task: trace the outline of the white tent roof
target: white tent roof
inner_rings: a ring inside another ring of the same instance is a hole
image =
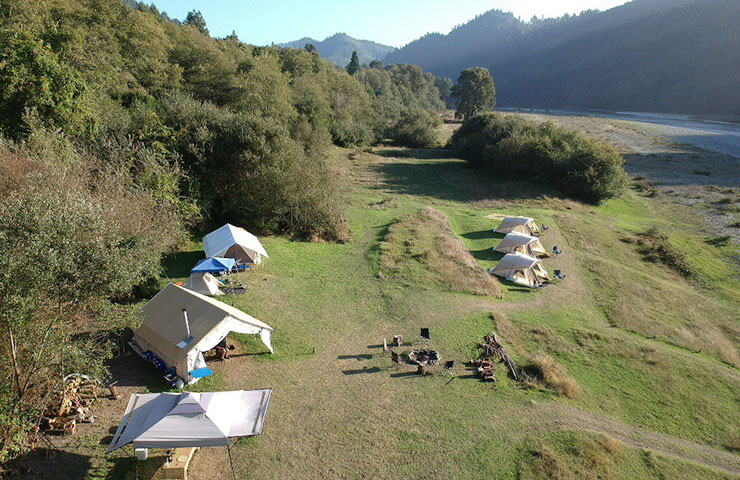
[[[269,256],[257,238],[257,237],[240,227],[237,227],[230,224],[227,224],[203,237],[203,245],[206,257],[223,257],[232,258],[227,256],[229,249],[236,245],[249,252],[254,252],[269,259]]]
[[[249,334],[259,334],[266,347],[272,352],[271,337],[272,327],[233,307],[217,300],[173,284],[169,284],[139,310],[143,320],[142,324],[134,333],[134,340],[144,350],[151,350],[169,366],[175,366],[180,377],[186,380],[189,372],[193,369],[196,355],[190,353],[194,351],[205,352],[211,349],[230,332]],[[177,345],[188,337],[182,310],[187,312],[189,328],[192,340],[182,348]]]
[[[527,233],[539,234],[539,228],[533,218],[518,216],[506,217],[501,223],[498,228],[494,230],[494,232],[505,233],[516,231]]]
[[[497,247],[497,249],[511,248],[524,245],[528,245],[539,240],[535,237],[521,233],[515,232],[511,232],[505,236]]]
[[[506,254],[499,262],[493,270],[493,271],[517,269],[528,269],[541,262],[539,259],[525,255],[519,254]]]
[[[229,446],[229,438],[257,435],[261,433],[267,408],[272,394],[272,389],[247,391],[233,391],[209,393],[170,393],[132,394],[120,424],[108,449],[108,453],[131,443],[137,448],[163,448]]]

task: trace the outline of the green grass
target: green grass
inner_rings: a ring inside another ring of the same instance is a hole
[[[478,174],[442,150],[418,151],[384,148],[371,153],[334,149],[331,166],[347,178],[348,219],[355,237],[347,244],[297,242],[283,237],[268,237],[262,242],[271,256],[265,266],[243,275],[248,293],[222,299],[274,327],[272,356],[251,336],[236,337],[242,356],[214,367],[217,374],[198,390],[274,388],[263,436],[239,444],[233,452],[239,478],[546,478],[548,462],[563,463],[562,478],[731,478],[721,472],[624,444],[616,454],[604,449],[605,436],[587,432],[572,423],[580,418],[615,421],[636,441],[647,431],[726,452],[740,435],[740,372],[725,363],[736,354],[740,337],[737,318],[740,281],[732,263],[733,247],[708,245],[698,215],[682,207],[632,193],[598,207],[583,206],[520,182]],[[498,258],[491,251],[501,237],[491,233],[497,222],[485,217],[493,213],[527,215],[551,227],[542,238],[547,250],[557,244],[565,254],[544,260],[547,269],[561,268],[568,276],[562,283],[534,292],[503,283],[503,301],[451,291],[426,277],[427,269],[409,270],[410,278],[380,278],[381,245],[390,225],[430,205],[450,218],[450,225],[482,268],[489,269]],[[572,400],[545,389],[524,389],[509,378],[503,365],[496,365],[497,383],[482,383],[461,366],[477,352],[477,343],[495,328],[517,365],[524,365],[540,351],[553,357],[582,388]],[[416,341],[420,327],[430,327],[433,343],[444,359],[456,360],[456,378],[414,376],[408,366],[397,371],[378,346],[397,333],[408,342]],[[659,226],[699,273],[702,282],[689,282],[662,265],[646,262],[623,238],[651,227]],[[228,461],[222,448],[199,451],[191,467],[192,478],[228,478]],[[87,444],[79,449],[91,457],[88,478],[133,478],[124,460],[102,460],[101,448]],[[195,243],[188,253],[172,257],[166,265],[169,278],[183,280],[200,248]]]

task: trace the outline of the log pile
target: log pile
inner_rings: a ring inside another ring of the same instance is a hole
[[[493,371],[493,361],[489,358],[483,358],[471,361],[471,366],[477,369],[477,375],[485,381],[494,382],[495,380],[495,375]]]
[[[484,341],[478,345],[482,349],[479,359],[471,362],[471,366],[477,368],[479,376],[486,381],[495,381],[492,368],[494,359],[500,359],[504,363],[514,379],[519,382],[519,376],[517,372],[515,364],[507,352],[496,333],[492,332],[485,337]]]
[[[70,434],[74,433],[78,424],[83,423],[93,423],[95,418],[91,410],[91,406],[98,396],[99,383],[84,376],[72,376],[65,379],[62,389],[54,394],[42,419],[41,427],[49,434]]]

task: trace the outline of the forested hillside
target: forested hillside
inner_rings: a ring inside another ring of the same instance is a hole
[[[523,22],[508,13],[491,11],[454,30],[449,35],[431,34],[389,54],[384,61],[414,63],[439,76],[455,77],[464,67],[479,66],[489,68],[495,77],[498,104],[502,106],[591,108],[692,113],[731,113],[740,111],[740,98],[735,94],[740,86],[740,37],[736,34],[737,20],[740,16],[740,2],[733,0],[637,0],[604,12],[589,11],[577,16]]]
[[[298,40],[278,45],[280,47],[286,47],[298,49],[304,48],[308,44],[314,45],[321,57],[339,66],[343,67],[348,64],[353,52],[356,51],[362,64],[368,64],[374,60],[381,60],[389,53],[395,50],[396,48],[367,40],[360,40],[349,36],[344,33],[338,33],[321,41],[306,37]]]
[[[203,15],[192,11],[184,23],[172,20],[150,6],[117,0],[11,0],[0,2],[0,252],[0,331],[0,379],[0,464],[20,454],[32,444],[45,400],[64,375],[75,371],[105,378],[104,363],[115,347],[115,335],[131,323],[136,300],[150,296],[159,289],[162,257],[189,236],[226,221],[244,226],[257,233],[280,233],[297,238],[344,242],[352,236],[344,214],[345,199],[325,159],[331,145],[363,145],[387,138],[408,142],[409,125],[425,130],[444,104],[435,77],[407,64],[380,69],[359,69],[353,76],[308,50],[246,45],[233,35],[223,39],[211,39]]]

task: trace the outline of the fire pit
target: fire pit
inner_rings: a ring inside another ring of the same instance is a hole
[[[421,376],[426,374],[426,367],[429,365],[435,365],[439,363],[440,359],[439,353],[431,349],[416,349],[409,351],[406,355],[408,362],[412,364],[418,365],[418,372]]]

